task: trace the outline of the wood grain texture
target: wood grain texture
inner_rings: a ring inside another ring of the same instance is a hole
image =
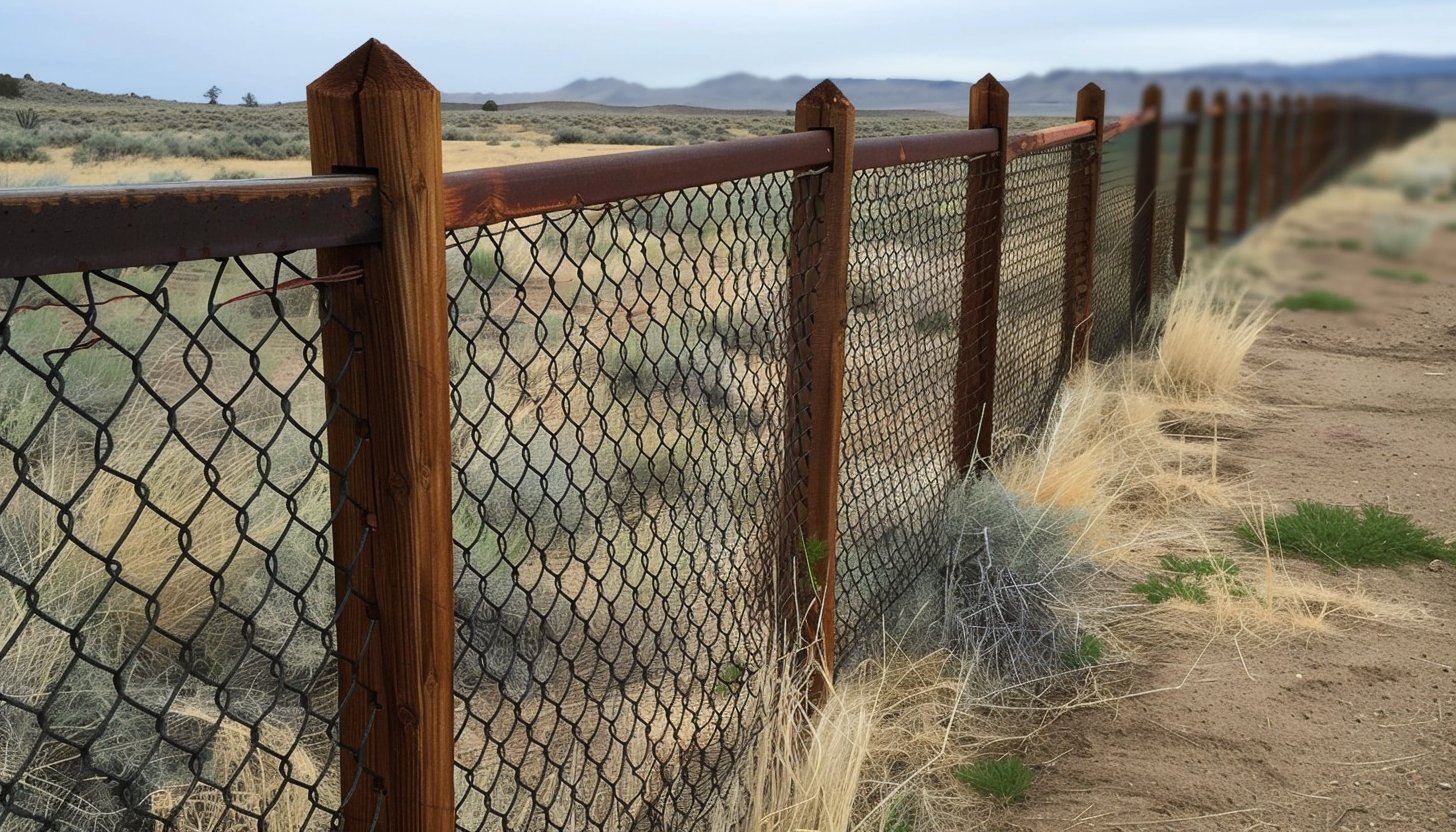
[[[1186,107],[1186,119],[1182,132],[1175,194],[1173,247],[1174,251],[1174,274],[1181,277],[1186,256],[1187,235],[1193,180],[1196,170],[1200,133],[1202,128],[1203,96],[1201,89],[1195,87],[1188,92]]]
[[[1154,112],[1154,117],[1139,130],[1134,198],[1135,213],[1132,225],[1132,244],[1130,250],[1130,273],[1132,277],[1132,325],[1135,330],[1146,320],[1151,308],[1151,300],[1157,293],[1157,270],[1155,266],[1158,185],[1161,150],[1163,93],[1157,84],[1145,88],[1142,97],[1143,108]]]
[[[345,806],[348,828],[368,829],[375,810],[387,832],[450,832],[454,824],[452,730],[453,617],[448,363],[439,92],[387,46],[371,39],[308,89],[313,168],[317,174],[363,168],[376,173],[381,203],[382,241],[379,245],[319,251],[321,269],[355,263],[363,266],[364,280],[334,293],[333,315],[340,325],[325,342],[325,372],[335,383],[332,405],[354,416],[330,425],[330,459],[358,450],[346,479],[335,477],[335,499],[347,505],[335,527],[335,547],[342,563],[355,551],[354,568],[340,573],[339,651],[346,657],[341,680],[343,745],[359,747],[360,785]]]
[[[801,631],[815,670],[810,695],[821,702],[833,675],[835,653],[834,600],[845,339],[848,312],[847,287],[855,113],[852,105],[837,87],[826,80],[803,97],[796,106],[796,131],[829,131],[833,143],[833,164],[825,171],[801,174],[795,181],[789,296],[789,351],[784,502],[785,526],[778,575],[793,576],[794,589],[779,607],[790,632]],[[804,542],[822,550],[822,558],[807,559]]]
[[[1092,321],[1092,288],[1096,230],[1095,226],[1102,151],[1102,131],[1105,107],[1105,94],[1099,86],[1089,83],[1078,92],[1076,120],[1080,123],[1091,122],[1095,125],[1091,135],[1073,146],[1069,174],[1064,265],[1065,292],[1063,368],[1074,366],[1086,360],[1089,350]]]
[[[999,306],[1001,257],[1009,116],[1009,93],[990,73],[973,85],[970,92],[968,130],[995,130],[998,136],[997,152],[971,159],[968,173],[965,230],[965,258],[958,322],[958,345],[952,418],[952,452],[957,471],[965,475],[975,463],[984,466],[991,456]]]

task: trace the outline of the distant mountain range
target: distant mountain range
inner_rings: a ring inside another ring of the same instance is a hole
[[[1161,73],[1094,70],[1061,70],[1003,81],[1009,90],[1013,115],[1061,115],[1073,112],[1077,89],[1090,81],[1105,87],[1109,114],[1136,111],[1143,87],[1155,81],[1163,86],[1168,107],[1178,108],[1190,88],[1279,93],[1340,93],[1427,107],[1456,115],[1456,58],[1382,54],[1315,64],[1291,65],[1264,62],[1218,65]],[[502,105],[563,101],[633,107],[675,105],[735,110],[785,110],[818,81],[800,76],[772,79],[737,73],[678,88],[655,88],[611,78],[577,80],[557,90],[535,93],[445,93],[443,101],[477,105],[491,99]],[[970,81],[833,79],[859,110],[918,109],[958,114],[964,111]]]

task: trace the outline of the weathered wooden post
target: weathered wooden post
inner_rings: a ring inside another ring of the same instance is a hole
[[[1084,362],[1089,351],[1092,322],[1092,291],[1095,243],[1095,226],[1105,112],[1105,92],[1097,85],[1089,83],[1078,92],[1075,121],[1095,121],[1093,136],[1075,142],[1071,147],[1064,266],[1066,288],[1064,320],[1064,369]]]
[[[1272,209],[1277,211],[1284,206],[1289,197],[1289,189],[1287,177],[1287,143],[1290,109],[1290,97],[1282,94],[1278,100],[1278,108],[1274,120],[1273,137],[1273,160],[1271,173],[1273,184]]]
[[[991,456],[998,325],[1001,249],[1007,156],[1009,94],[990,73],[971,87],[968,129],[996,129],[999,133],[998,152],[971,159],[969,163],[965,228],[965,258],[960,307],[952,433],[954,462],[959,473],[967,474],[975,463],[984,466]]]
[[[1203,95],[1201,90],[1195,87],[1189,91],[1187,96],[1185,122],[1182,133],[1175,195],[1174,264],[1174,274],[1181,278],[1186,257],[1188,223],[1193,181],[1196,170],[1199,137],[1202,127]]]
[[[793,242],[790,253],[789,322],[790,342],[787,391],[784,511],[786,525],[778,572],[783,588],[780,610],[787,633],[800,632],[816,671],[811,682],[811,698],[821,702],[833,673],[835,654],[835,575],[845,336],[848,315],[847,288],[855,113],[852,105],[835,85],[826,80],[800,99],[796,108],[796,131],[823,130],[831,132],[833,160],[828,170],[796,175],[793,186]]]
[[[1220,236],[1220,220],[1223,192],[1225,138],[1227,122],[1228,96],[1224,90],[1217,90],[1213,97],[1208,196],[1205,236],[1208,245],[1218,245]]]
[[[1151,301],[1157,292],[1156,245],[1157,192],[1161,150],[1163,92],[1157,84],[1146,86],[1142,96],[1142,110],[1154,110],[1154,117],[1139,129],[1130,268],[1133,296],[1132,304],[1134,332],[1146,320],[1151,308]]]
[[[1301,94],[1293,100],[1291,131],[1292,135],[1289,154],[1290,160],[1290,182],[1289,201],[1296,199],[1303,193],[1307,184],[1306,179],[1309,172],[1309,163],[1306,144],[1308,132],[1309,113],[1308,100]]]
[[[1270,93],[1260,93],[1259,106],[1258,153],[1259,151],[1256,218],[1261,221],[1267,218],[1273,211],[1273,190],[1274,186],[1273,171],[1273,108]]]
[[[307,87],[312,169],[315,174],[368,170],[377,174],[383,225],[382,244],[317,252],[321,274],[361,265],[363,279],[334,287],[324,339],[324,365],[332,416],[328,437],[334,501],[340,512],[333,525],[341,613],[337,626],[341,706],[338,732],[346,829],[394,832],[452,832],[454,825],[452,730],[453,637],[449,372],[447,336],[440,104],[438,91],[395,52],[371,39]]]
[[[1240,237],[1247,232],[1250,206],[1251,172],[1251,126],[1252,96],[1247,91],[1239,94],[1237,116],[1237,149],[1234,228],[1234,233]]]

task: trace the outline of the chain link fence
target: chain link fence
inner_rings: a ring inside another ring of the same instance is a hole
[[[367,700],[374,693],[340,681],[339,669],[359,660],[336,649],[335,621],[371,603],[351,581],[352,553],[334,551],[330,538],[339,508],[329,478],[347,483],[348,466],[329,463],[324,434],[348,424],[348,414],[326,408],[320,350],[331,320],[328,287],[315,288],[311,252],[0,280],[0,439],[7,464],[0,466],[0,830],[262,829],[322,830],[335,827],[346,799],[362,818],[374,817],[381,797],[360,761],[363,741],[342,731],[340,699]]]
[[[783,173],[449,233],[456,566],[457,825],[462,830],[688,829],[701,820],[756,727],[747,695],[769,654],[774,618],[766,609],[770,562],[786,518],[782,492],[790,330],[785,305],[792,269],[793,177]]]

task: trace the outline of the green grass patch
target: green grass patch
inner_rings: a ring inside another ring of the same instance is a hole
[[[952,772],[954,777],[982,794],[1004,803],[1011,803],[1023,799],[1033,779],[1033,771],[1016,757],[1007,757],[996,760],[985,760],[955,767]]]
[[[1303,292],[1286,296],[1277,303],[1275,307],[1298,311],[1309,309],[1339,312],[1353,311],[1359,307],[1353,299],[1322,290],[1307,290]]]
[[[1361,250],[1362,246],[1362,242],[1356,238],[1342,238],[1337,243],[1338,248],[1344,251],[1348,251],[1352,252]]]
[[[1438,560],[1456,562],[1456,546],[1446,543],[1408,518],[1376,505],[1365,505],[1357,509],[1314,502],[1296,502],[1294,512],[1266,518],[1262,533],[1246,523],[1237,530],[1238,536],[1254,549],[1262,549],[1266,540],[1270,548],[1284,554],[1325,563],[1330,566],[1393,566],[1404,563]]]
[[[1452,223],[1447,223],[1443,226],[1444,230],[1451,232],[1456,232],[1456,222],[1450,222]]]
[[[1222,556],[1211,558],[1186,558],[1166,554],[1158,559],[1162,568],[1173,573],[1192,576],[1209,577],[1217,575],[1237,575],[1241,569],[1231,559]]]
[[[1314,281],[1326,279],[1327,274],[1322,271],[1311,271],[1313,272],[1308,272],[1302,275],[1302,279]]]
[[[1206,588],[1191,580],[1188,575],[1176,574],[1171,577],[1159,574],[1154,574],[1132,587],[1132,591],[1142,596],[1148,603],[1157,604],[1176,599],[1180,599],[1200,604],[1206,603],[1210,600]]]
[[[1374,268],[1370,273],[1374,276],[1388,280],[1418,284],[1423,284],[1429,282],[1429,278],[1425,273],[1414,271],[1407,271],[1384,268]]]
[[[1104,654],[1104,644],[1101,638],[1094,633],[1084,632],[1079,637],[1074,647],[1065,654],[1063,658],[1064,662],[1069,669],[1077,669],[1094,666],[1100,663]]]
[[[1296,246],[1302,249],[1329,248],[1335,245],[1334,241],[1310,238],[1305,238],[1297,241]]]

